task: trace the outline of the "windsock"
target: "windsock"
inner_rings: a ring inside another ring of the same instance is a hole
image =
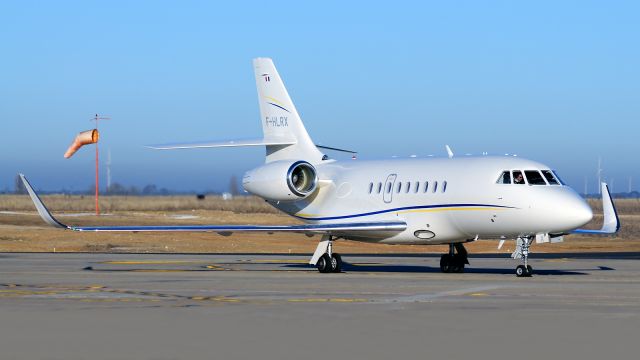
[[[91,130],[83,131],[78,134],[73,142],[66,151],[64,155],[65,158],[69,158],[81,147],[88,144],[93,144],[98,142],[99,138],[99,134],[97,129],[93,129]]]

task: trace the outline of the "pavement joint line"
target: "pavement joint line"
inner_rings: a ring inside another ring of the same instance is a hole
[[[175,264],[177,265],[182,264],[205,263],[208,261],[186,260],[115,260],[111,261],[107,261],[99,262],[99,264],[122,265],[166,265]]]
[[[491,285],[457,289],[455,290],[450,290],[427,294],[419,294],[378,300],[374,300],[373,302],[380,303],[410,303],[429,302],[441,298],[446,297],[461,296],[469,294],[483,292],[489,290],[493,290],[506,287],[503,285],[499,285]]]
[[[365,302],[369,302],[369,299],[355,298],[294,298],[292,299],[287,299],[288,302],[299,303],[304,303],[325,302],[344,303]]]

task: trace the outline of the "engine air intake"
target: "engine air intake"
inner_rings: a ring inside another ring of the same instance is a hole
[[[307,196],[315,190],[317,185],[317,174],[315,168],[310,163],[303,161],[299,161],[293,164],[292,164],[288,171],[287,178],[288,188],[295,194],[302,197]]]

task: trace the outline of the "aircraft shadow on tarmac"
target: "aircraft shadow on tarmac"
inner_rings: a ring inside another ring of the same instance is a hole
[[[439,267],[415,265],[391,265],[370,263],[362,264],[354,264],[343,262],[342,271],[346,273],[371,272],[382,273],[442,273]],[[599,268],[579,270],[538,269],[534,269],[534,275],[589,275],[589,272],[598,271],[610,271],[615,269],[609,267],[597,266]],[[510,275],[514,274],[514,268],[480,268],[466,267],[463,273],[482,274],[506,274]],[[304,264],[288,264],[283,267],[290,268],[310,268],[310,265]]]

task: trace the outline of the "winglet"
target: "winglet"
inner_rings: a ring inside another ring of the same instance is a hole
[[[34,204],[39,214],[44,221],[48,224],[54,227],[63,228],[69,228],[68,226],[61,223],[53,217],[34,190],[31,185],[23,174],[19,174],[20,177]]]
[[[620,221],[607,184],[603,182],[601,184],[602,188],[602,192],[603,210],[604,220],[602,230],[603,231],[611,233],[616,233],[620,228]]]
[[[603,215],[604,219],[602,228],[599,230],[577,229],[571,232],[573,233],[584,234],[599,234],[601,235],[614,234],[618,232],[621,226],[618,215],[607,184],[603,182],[601,184]]]

